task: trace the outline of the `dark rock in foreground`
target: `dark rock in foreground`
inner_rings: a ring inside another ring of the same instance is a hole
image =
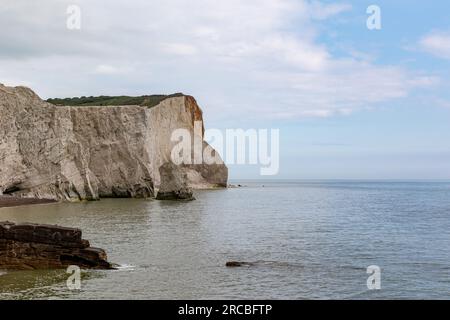
[[[101,269],[113,269],[112,265],[108,262],[106,252],[102,249],[90,247],[89,241],[82,239],[82,232],[80,229],[63,227],[50,225],[32,224],[17,224],[9,222],[0,222],[0,269],[30,270],[35,269],[48,269],[65,268],[71,265],[76,265],[82,268]]]

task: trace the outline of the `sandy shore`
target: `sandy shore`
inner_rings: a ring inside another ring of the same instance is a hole
[[[56,202],[54,200],[44,199],[24,198],[20,198],[9,196],[1,196],[0,194],[0,208],[5,207],[10,207],[28,205],[39,204],[52,203]]]

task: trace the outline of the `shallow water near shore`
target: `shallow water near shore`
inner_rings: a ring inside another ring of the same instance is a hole
[[[450,182],[402,182],[292,181],[288,182],[238,182],[246,187],[196,192],[197,201],[181,202],[129,199],[106,199],[96,202],[39,205],[0,209],[0,220],[54,224],[81,228],[85,239],[90,240],[91,245],[105,249],[110,261],[122,265],[117,271],[82,271],[81,290],[72,291],[67,288],[65,270],[37,271],[0,271],[0,299],[272,299],[383,299],[387,298],[436,299],[450,299]],[[366,269],[370,264],[381,267],[381,290],[368,290]],[[225,268],[226,261],[240,261],[253,262],[249,266]]]

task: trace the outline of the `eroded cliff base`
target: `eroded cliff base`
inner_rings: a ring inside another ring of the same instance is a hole
[[[12,196],[4,195],[0,197],[0,208],[5,207],[12,207],[28,205],[47,204],[56,202],[55,200],[47,199],[22,198]]]

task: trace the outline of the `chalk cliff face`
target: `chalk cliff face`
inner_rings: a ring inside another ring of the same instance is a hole
[[[178,189],[197,188],[226,187],[228,171],[224,164],[208,165],[207,164],[170,166],[172,173],[176,178],[167,185],[161,180],[160,168],[167,168],[171,160],[171,151],[176,142],[171,141],[172,131],[182,128],[189,130],[194,136],[194,121],[202,121],[202,112],[193,98],[189,96],[172,97],[162,101],[156,107],[132,106],[110,106],[84,107],[56,106],[43,101],[30,89],[23,87],[6,87],[0,84],[0,194],[12,194],[17,196],[53,199],[85,199],[92,200],[104,197],[155,197],[159,189],[163,189],[166,194],[172,191],[176,193]],[[209,146],[204,141],[204,147]]]

